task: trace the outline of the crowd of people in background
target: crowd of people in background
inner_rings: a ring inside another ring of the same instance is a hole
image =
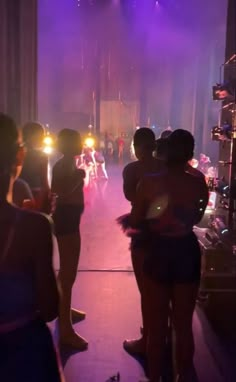
[[[79,133],[71,129],[63,129],[57,136],[57,149],[61,156],[53,166],[51,186],[48,181],[48,156],[41,151],[45,130],[41,124],[32,122],[25,125],[20,134],[13,119],[4,114],[0,114],[0,305],[0,374],[3,381],[54,382],[64,381],[59,358],[46,323],[59,317],[59,341],[80,351],[88,349],[88,341],[74,330],[73,322],[84,320],[87,314],[71,307],[71,295],[76,276],[80,254],[81,240],[79,227],[84,208],[83,187],[87,174],[80,162],[81,158],[88,166],[92,165],[96,176],[99,169],[107,180],[105,158],[112,158],[116,150],[118,163],[124,159],[125,141],[121,136],[114,142],[106,135],[101,140],[99,149],[84,147]],[[140,339],[125,340],[124,347],[129,353],[147,357],[150,382],[159,382],[169,320],[176,331],[176,382],[186,382],[193,362],[194,346],[192,328],[192,318],[199,286],[201,258],[199,245],[192,228],[202,219],[208,200],[208,191],[204,177],[201,172],[191,166],[194,150],[194,138],[187,130],[168,131],[156,141],[153,131],[148,128],[139,128],[134,135],[133,144],[136,160],[126,165],[123,171],[123,184],[124,196],[131,202],[131,213],[119,219],[125,231],[131,238],[131,256],[134,272],[141,298],[141,308],[143,321]],[[60,269],[56,280],[53,268],[52,228],[56,237],[59,251]]]
[[[130,159],[130,152],[132,140],[132,136],[128,134],[121,133],[116,136],[110,133],[106,132],[105,133],[101,133],[99,141],[99,144],[100,150],[103,154],[108,164],[109,163],[117,163],[122,164],[129,159]]]

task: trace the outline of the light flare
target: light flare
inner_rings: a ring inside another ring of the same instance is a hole
[[[93,148],[95,146],[95,142],[94,138],[90,137],[87,137],[84,142],[85,146],[89,148]]]

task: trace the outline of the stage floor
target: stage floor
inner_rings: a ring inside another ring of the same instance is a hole
[[[86,320],[75,325],[76,330],[89,341],[88,351],[81,353],[71,352],[63,348],[62,355],[66,382],[105,382],[119,371],[121,378],[121,382],[141,382],[144,375],[143,369],[140,364],[123,350],[122,343],[125,338],[134,338],[139,336],[141,317],[139,305],[139,297],[132,270],[129,252],[129,241],[123,234],[115,221],[118,216],[129,211],[129,204],[124,198],[122,192],[122,167],[116,166],[108,167],[109,181],[102,180],[95,182],[90,189],[85,191],[86,197],[86,207],[81,226],[82,242],[82,247],[77,279],[73,291],[73,306],[87,312]],[[198,309],[194,316],[194,331],[196,347],[195,361],[196,377],[191,382],[235,382],[236,378],[235,366],[225,350],[216,334],[212,330],[203,313]],[[58,269],[58,256],[55,248],[55,268]],[[55,332],[55,327],[54,323],[51,328]],[[166,382],[172,380],[167,378]]]

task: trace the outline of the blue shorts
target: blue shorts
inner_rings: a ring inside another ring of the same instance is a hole
[[[192,283],[197,282],[199,284],[201,272],[201,253],[199,244],[196,236],[193,232],[183,237],[163,237],[151,238],[148,245],[146,258],[144,262],[144,273],[149,277],[158,282],[170,284],[185,283]]]

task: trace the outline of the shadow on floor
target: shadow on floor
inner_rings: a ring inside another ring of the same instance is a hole
[[[161,382],[173,382],[174,380],[174,371],[172,359],[173,359],[172,354],[172,344],[170,341],[166,346],[165,358],[164,361],[163,370],[161,378]],[[148,379],[148,368],[147,359],[144,357],[132,355],[132,356],[140,365],[143,369],[146,376]],[[194,367],[190,370],[188,378],[188,382],[199,382],[195,368]]]

